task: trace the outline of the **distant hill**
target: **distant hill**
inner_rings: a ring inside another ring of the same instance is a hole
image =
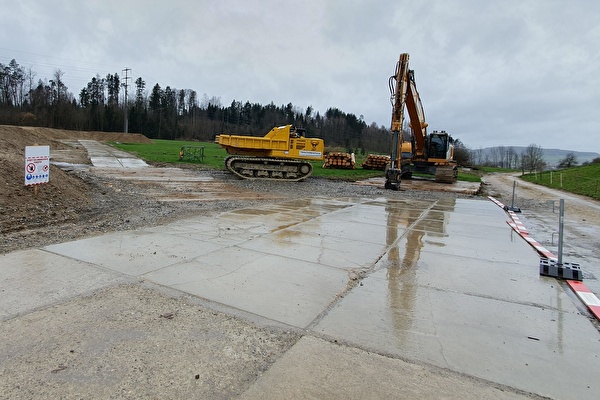
[[[594,159],[600,157],[600,154],[595,152],[584,152],[572,151],[556,149],[543,149],[545,161],[550,165],[557,164],[563,159],[564,159],[567,154],[572,153],[576,156],[578,163],[581,164],[586,161],[590,162]]]
[[[543,149],[542,148],[545,162],[550,166],[557,165],[560,161],[564,159],[567,154],[572,153],[576,156],[577,161],[579,165],[585,162],[590,162],[596,158],[600,158],[600,153],[594,152],[583,152],[558,149]],[[510,147],[520,156],[525,151],[526,147],[522,146],[504,146],[505,150]],[[488,156],[491,160],[493,157],[494,150],[498,147],[488,147],[483,149],[483,154]]]

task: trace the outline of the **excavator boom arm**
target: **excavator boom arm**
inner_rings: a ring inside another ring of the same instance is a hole
[[[391,130],[393,132],[401,132],[404,119],[404,107],[408,90],[408,63],[409,55],[405,53],[400,55],[400,59],[396,67],[396,71],[394,76],[390,77],[390,89],[392,93],[392,103],[393,109],[392,113]]]
[[[414,72],[408,68],[409,57],[408,53],[402,53],[396,66],[395,74],[389,80],[392,104],[392,119],[391,123],[392,143],[391,161],[386,171],[386,188],[398,190],[402,176],[411,176],[413,171],[436,174],[436,181],[445,182],[455,182],[457,178],[457,172],[456,163],[453,159],[453,147],[451,143],[452,139],[445,131],[428,134],[423,106],[415,84]],[[405,117],[404,113],[405,107],[408,112],[413,138],[412,146],[408,146],[410,150],[410,160],[402,157],[402,147],[403,141],[402,130]]]
[[[414,77],[414,71],[409,70],[408,77],[409,84],[408,85],[408,91],[407,95],[406,106],[410,119],[410,123],[415,139],[416,146],[415,147],[415,157],[424,156],[424,150],[426,146],[427,130],[428,123],[425,120],[424,109],[418,92],[416,88]]]
[[[408,53],[402,53],[397,64],[395,75],[390,78],[390,86],[392,90],[392,101],[393,107],[391,129],[392,132],[401,132],[404,119],[404,110],[407,110],[410,121],[410,125],[415,139],[415,147],[414,152],[416,157],[422,157],[426,156],[425,152],[427,133],[427,124],[422,103],[416,87],[414,76],[414,71],[410,70],[408,65],[409,57]],[[401,140],[394,144],[394,148],[398,148],[397,153],[399,156],[400,152]]]

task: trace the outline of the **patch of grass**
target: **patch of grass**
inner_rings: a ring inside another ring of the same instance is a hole
[[[539,173],[527,174],[521,177],[526,181],[557,189],[561,189],[570,192],[590,197],[596,199],[600,199],[600,164],[588,164],[590,165],[580,166],[568,169],[553,171],[546,171]]]
[[[206,168],[224,170],[224,160],[228,155],[222,147],[213,142],[205,142],[162,140],[155,140],[151,143],[147,144],[131,143],[110,143],[115,147],[131,153],[148,162],[160,163],[183,164],[189,164],[200,165]],[[315,161],[310,163],[313,165],[313,176],[344,180],[358,180],[385,175],[383,171],[364,170],[360,167],[354,170],[330,169],[323,169],[323,161]],[[182,146],[205,146],[205,156],[203,161],[179,160],[179,153]],[[356,164],[361,165],[366,156],[356,155]]]
[[[372,170],[367,170],[360,167],[360,166],[355,169],[335,169],[329,168],[327,169],[322,167],[323,162],[310,162],[313,166],[313,176],[323,177],[326,178],[340,180],[354,181],[376,177],[382,177],[385,175],[384,171]],[[356,165],[360,165],[357,161]]]
[[[458,181],[475,182],[481,182],[481,176],[479,173],[472,171],[466,171],[459,169],[458,176]]]
[[[224,170],[224,159],[227,155],[226,151],[216,143],[210,142],[181,141],[169,140],[162,140],[154,139],[152,143],[146,143],[142,144],[134,143],[110,143],[115,147],[131,153],[148,162],[182,164],[196,164],[205,166],[209,168]],[[205,157],[203,161],[180,160],[179,156],[182,146],[204,146]]]
[[[197,165],[203,168],[220,170],[224,170],[224,159],[228,156],[225,150],[220,146],[213,142],[178,141],[176,140],[155,140],[151,143],[110,143],[115,147],[131,153],[144,160],[152,163],[185,164]],[[314,161],[310,163],[313,165],[313,176],[331,179],[353,181],[377,177],[385,177],[384,171],[362,169],[361,165],[366,157],[366,155],[355,154],[357,169],[324,169],[322,161]],[[179,153],[182,146],[204,146],[205,156],[203,161],[179,160]],[[469,173],[463,172],[459,172],[458,180],[476,182],[480,181],[479,176]]]
[[[519,170],[504,168],[497,167],[483,166],[478,166],[472,169],[472,170],[476,171],[480,171],[484,173],[491,173],[498,172],[502,173],[507,172],[518,172]]]

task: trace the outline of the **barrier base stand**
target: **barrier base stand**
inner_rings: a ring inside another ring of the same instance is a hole
[[[540,275],[564,279],[581,281],[583,279],[581,270],[578,263],[564,263],[560,264],[555,260],[550,259],[546,258],[540,258]]]

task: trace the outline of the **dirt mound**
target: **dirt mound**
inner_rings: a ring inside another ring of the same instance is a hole
[[[50,182],[40,186],[36,197],[33,187],[24,185],[24,161],[25,147],[35,145],[49,145],[51,150],[51,161],[63,161],[83,163],[89,163],[85,150],[81,147],[77,149],[65,143],[85,139],[104,141],[118,141],[128,143],[139,143],[152,142],[146,136],[135,134],[72,131],[34,127],[27,127],[0,125],[0,231],[4,235],[11,232],[27,230],[51,224],[61,224],[78,221],[82,214],[82,210],[93,206],[92,188],[81,177],[70,174],[53,165],[50,168]]]
[[[106,132],[98,132],[76,131],[35,127],[26,127],[18,126],[0,125],[0,142],[2,146],[0,149],[1,156],[6,152],[14,153],[16,151],[18,155],[23,156],[25,146],[36,145],[50,145],[51,148],[62,149],[69,147],[60,141],[84,139],[105,142],[142,143],[152,143],[152,141],[145,136],[140,134],[130,134]]]

